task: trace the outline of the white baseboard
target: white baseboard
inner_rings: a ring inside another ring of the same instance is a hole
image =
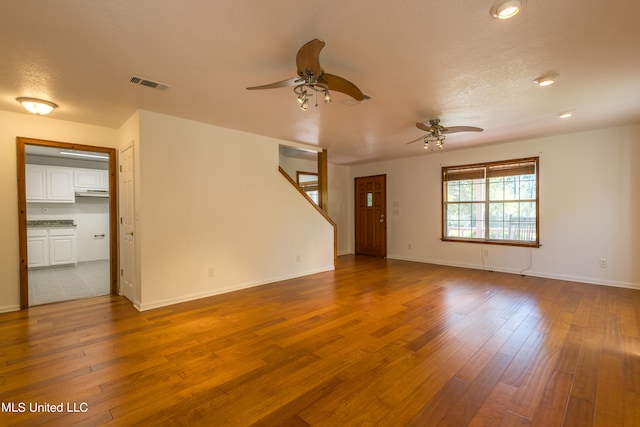
[[[0,313],[4,313],[18,311],[20,310],[20,305],[6,305],[4,306],[0,306]]]
[[[263,285],[290,279],[307,276],[313,274],[334,270],[336,268],[332,265],[326,267],[308,271],[302,273],[276,277],[265,280],[240,284],[231,287],[214,289],[199,293],[196,293],[144,303],[134,304],[134,307],[140,311],[144,311],[190,301],[213,296],[235,291]]]
[[[537,271],[529,269],[527,270],[498,268],[488,265],[483,266],[481,265],[458,263],[452,263],[439,260],[430,260],[390,255],[386,258],[392,259],[416,262],[455,267],[475,269],[500,272],[514,274],[560,280],[582,283],[606,286],[634,289],[640,290],[640,283],[636,283],[615,281],[608,281],[579,276],[564,275],[560,275],[552,273]]]

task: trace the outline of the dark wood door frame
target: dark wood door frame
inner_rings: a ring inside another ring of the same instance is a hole
[[[384,257],[387,255],[387,229],[386,225],[387,221],[386,208],[386,174],[371,176],[354,178],[354,197],[355,253],[365,255]],[[359,187],[363,185],[366,187],[364,191]]]
[[[110,290],[112,294],[117,294],[118,290],[118,239],[117,186],[117,149],[62,142],[42,140],[22,137],[16,138],[17,165],[19,232],[20,280],[20,306],[22,310],[28,307],[28,272],[27,253],[26,182],[25,178],[26,172],[26,160],[25,145],[32,145],[104,153],[109,155],[109,220],[110,228],[109,232],[110,252]]]

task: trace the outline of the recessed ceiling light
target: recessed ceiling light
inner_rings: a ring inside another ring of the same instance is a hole
[[[523,6],[526,0],[498,0],[492,7],[490,10],[490,14],[494,17],[498,19],[507,19],[511,18],[517,14]]]
[[[544,77],[540,77],[534,80],[534,83],[542,87],[551,85],[555,83],[555,77],[553,76],[546,76]]]
[[[15,99],[22,104],[25,109],[34,114],[41,115],[45,115],[50,113],[54,109],[58,107],[55,103],[49,101],[33,98],[24,97],[20,97]]]
[[[572,117],[572,112],[566,112],[559,114],[559,118],[563,119]]]

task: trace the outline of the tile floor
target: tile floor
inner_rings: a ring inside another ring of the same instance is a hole
[[[109,294],[110,290],[109,281],[109,260],[94,261],[78,263],[75,267],[69,266],[35,269],[29,270],[29,306],[69,300],[85,298]]]

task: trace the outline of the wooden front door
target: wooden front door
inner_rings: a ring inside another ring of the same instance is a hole
[[[355,178],[355,250],[356,254],[385,257],[387,253],[386,242],[386,175],[380,175],[376,176]]]

